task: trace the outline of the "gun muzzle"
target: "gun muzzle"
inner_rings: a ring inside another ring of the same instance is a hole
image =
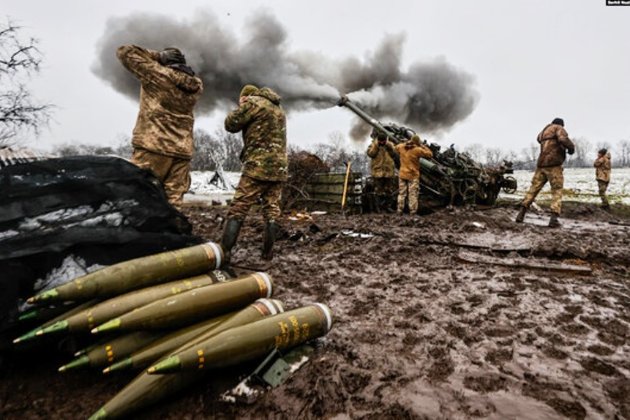
[[[349,98],[345,95],[344,95],[340,97],[336,105],[341,107],[346,105],[349,101]]]

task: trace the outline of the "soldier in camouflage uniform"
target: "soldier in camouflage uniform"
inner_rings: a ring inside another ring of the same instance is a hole
[[[598,185],[599,194],[602,201],[602,208],[606,210],[610,208],[606,195],[606,191],[610,182],[611,166],[611,154],[605,148],[598,150],[598,156],[594,163],[594,167],[596,168],[596,178]]]
[[[117,51],[118,58],[125,68],[131,72],[141,83],[140,98],[140,107],[132,138],[133,151],[132,162],[141,168],[150,170],[162,183],[169,202],[178,208],[181,204],[183,196],[190,186],[190,162],[193,150],[193,109],[203,90],[202,80],[186,65],[185,56],[176,48],[168,48],[160,52],[149,50],[134,45],[120,46]]]
[[[564,128],[564,121],[560,118],[555,118],[552,123],[547,125],[538,135],[537,140],[540,145],[541,150],[537,163],[537,167],[533,177],[531,185],[524,199],[521,204],[521,207],[516,219],[517,224],[523,222],[526,213],[529,207],[545,184],[549,182],[551,186],[552,195],[550,227],[560,227],[558,219],[561,211],[561,206],[563,183],[563,164],[566,158],[566,153],[573,154],[575,147]]]
[[[244,145],[240,157],[243,167],[241,178],[228,212],[228,220],[223,234],[222,243],[228,262],[231,255],[231,250],[235,244],[243,222],[251,206],[260,199],[262,203],[262,212],[266,223],[264,233],[262,258],[268,260],[273,259],[273,246],[278,229],[277,221],[282,213],[279,206],[283,183],[287,180],[288,168],[288,161],[286,149],[286,115],[280,104],[280,96],[268,88],[258,88],[252,85],[245,85],[240,94],[239,107],[228,114],[225,120],[225,129],[231,133],[242,132]]]
[[[374,192],[376,200],[376,208],[378,212],[382,209],[388,211],[390,208],[390,203],[392,195],[395,191],[396,171],[396,166],[399,165],[397,152],[395,151],[394,144],[390,141],[385,133],[379,132],[373,140],[366,153],[371,160],[371,174],[374,185]]]
[[[422,144],[418,135],[413,135],[411,139],[404,143],[398,144],[395,148],[400,157],[399,184],[397,213],[402,215],[404,208],[406,198],[408,201],[409,211],[412,215],[417,213],[419,203],[418,203],[420,184],[420,158],[432,158],[432,151],[426,146]]]

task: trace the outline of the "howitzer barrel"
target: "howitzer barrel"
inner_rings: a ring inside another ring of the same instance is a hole
[[[346,107],[356,114],[358,116],[367,123],[373,127],[389,135],[394,135],[390,131],[383,126],[380,122],[366,113],[357,106],[346,96],[342,96],[336,104],[341,107]]]
[[[420,162],[422,172],[423,171],[427,170],[426,171],[439,174],[439,175],[446,176],[448,175],[448,169],[443,167],[434,161],[423,158],[420,158],[419,160]]]

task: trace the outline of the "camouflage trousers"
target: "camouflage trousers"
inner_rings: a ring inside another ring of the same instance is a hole
[[[599,180],[600,179],[597,180],[598,186],[598,190],[603,206],[608,207],[609,205],[607,198],[606,193],[609,183],[610,182]]]
[[[374,189],[374,194],[381,196],[389,196],[393,194],[395,190],[395,178],[391,177],[373,177]]]
[[[148,151],[144,149],[134,148],[131,160],[138,167],[151,171],[161,182],[165,191],[169,203],[176,207],[181,207],[183,200],[183,196],[188,190],[190,186],[190,160],[186,159],[171,157]]]
[[[410,214],[414,214],[417,213],[419,203],[418,202],[419,194],[420,182],[419,178],[411,180],[405,180],[399,177],[399,183],[397,212],[402,213],[404,209],[406,198],[408,202]]]
[[[532,179],[532,183],[521,205],[528,208],[535,199],[538,194],[548,181],[551,187],[552,199],[551,205],[550,207],[552,212],[559,215],[561,211],[561,204],[564,178],[563,177],[563,170],[562,166],[552,166],[554,167],[537,168]]]
[[[228,211],[228,217],[243,220],[247,217],[250,208],[260,200],[262,203],[262,211],[265,221],[277,220],[281,217],[280,202],[281,194],[283,186],[283,182],[258,180],[245,175],[241,175],[240,181]]]

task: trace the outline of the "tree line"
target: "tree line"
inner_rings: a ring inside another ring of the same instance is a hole
[[[505,160],[512,162],[515,169],[524,169],[531,170],[535,168],[540,149],[539,144],[531,142],[527,147],[521,149],[520,152],[493,147],[486,147],[478,143],[475,143],[465,146],[462,150],[475,160],[489,166],[495,166],[500,164]],[[612,146],[609,142],[600,142],[595,144],[583,137],[578,137],[571,139],[575,145],[575,153],[567,156],[565,167],[591,167],[596,157],[597,151],[604,148],[611,152],[613,165],[615,167],[630,167],[630,140],[620,140]]]
[[[240,135],[229,133],[222,129],[217,129],[212,133],[198,128],[194,134],[195,151],[191,163],[191,169],[198,171],[228,171],[237,172],[241,170],[240,154],[243,142]],[[352,171],[369,174],[370,160],[366,153],[368,143],[363,144],[360,148],[352,147],[346,137],[339,130],[329,133],[327,140],[306,148],[291,144],[288,151],[290,155],[305,151],[315,155],[334,171],[343,171],[347,162],[352,162]],[[515,169],[531,170],[535,168],[540,149],[538,144],[533,143],[517,152],[493,147],[487,147],[477,142],[456,150],[467,154],[474,160],[490,167],[500,165],[506,160],[512,162]],[[630,167],[630,140],[621,140],[612,147],[607,143],[599,143],[595,145],[583,137],[573,139],[576,147],[575,154],[567,156],[565,167],[592,167],[597,150],[606,148],[612,152],[614,167]],[[130,136],[120,136],[115,142],[115,147],[83,144],[64,144],[53,147],[53,154],[59,156],[86,155],[116,155],[127,159],[131,157],[132,149]]]
[[[241,170],[240,154],[243,145],[241,136],[218,129],[211,133],[198,128],[194,133],[194,153],[191,162],[191,170],[198,171],[224,171],[237,172]],[[344,170],[346,162],[352,162],[353,171],[369,173],[369,159],[363,151],[350,150],[346,145],[345,137],[338,131],[329,134],[329,142],[319,143],[309,148],[304,148],[294,145],[289,146],[288,151],[290,155],[303,151],[315,154],[333,170]],[[130,159],[133,151],[130,136],[121,136],[115,140],[115,146],[104,146],[88,144],[67,143],[54,146],[51,154],[57,156],[98,155],[102,156],[109,155],[118,156],[126,159]]]

